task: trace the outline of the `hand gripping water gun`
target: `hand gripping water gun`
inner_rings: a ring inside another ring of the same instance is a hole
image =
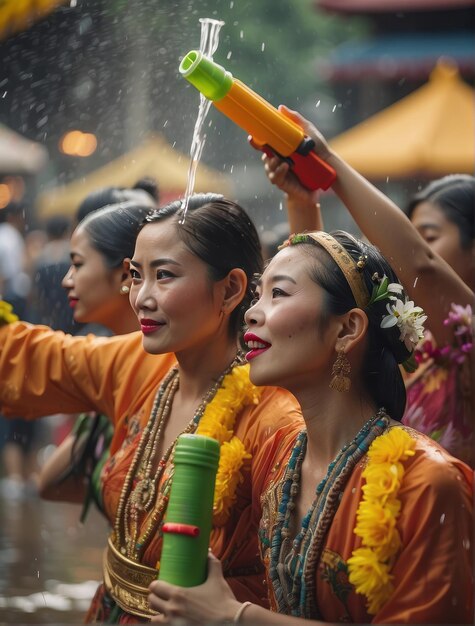
[[[283,160],[287,161],[302,184],[310,190],[321,188],[326,190],[336,178],[335,170],[313,152],[314,142],[311,138],[307,137],[301,127],[278,111],[278,110],[223,68],[198,51],[192,50],[183,59],[179,68],[180,73],[221,111],[250,135],[249,139],[252,146],[263,151],[269,156],[277,155]]]
[[[219,443],[214,439],[200,435],[184,434],[178,437],[174,458],[174,471],[165,521],[162,527],[163,542],[158,579],[184,587],[191,587],[204,583],[207,577],[207,560],[211,528],[216,474],[218,468],[220,451]]]

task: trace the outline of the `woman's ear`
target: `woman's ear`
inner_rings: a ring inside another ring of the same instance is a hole
[[[123,260],[121,267],[119,267],[120,279],[120,287],[126,287],[130,289],[131,284],[132,280],[130,272],[130,260],[131,259],[127,258]]]
[[[233,268],[223,280],[223,297],[221,310],[229,314],[241,303],[245,295],[248,283],[246,273],[240,268]]]
[[[362,309],[354,308],[341,317],[342,325],[335,346],[337,351],[343,350],[347,354],[359,345],[360,345],[366,335],[368,327],[368,318],[366,314]]]

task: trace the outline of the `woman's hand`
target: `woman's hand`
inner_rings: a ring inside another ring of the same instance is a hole
[[[323,230],[323,225],[318,200],[319,190],[310,190],[304,187],[292,171],[288,163],[276,156],[270,157],[263,153],[262,159],[267,176],[270,182],[286,194],[286,200],[290,232],[302,232],[308,230]],[[279,111],[300,126],[303,130],[315,143],[314,152],[325,161],[331,154],[328,145],[316,127],[298,113],[280,104]]]
[[[208,577],[205,583],[196,587],[186,588],[180,587],[161,581],[154,581],[150,586],[149,602],[152,609],[159,611],[159,615],[152,617],[151,622],[167,624],[178,618],[193,622],[218,622],[231,621],[242,603],[237,601],[223,575],[220,561],[210,553],[208,559]]]
[[[314,141],[315,145],[313,149],[318,156],[326,162],[333,154],[326,140],[314,124],[309,121],[296,111],[290,109],[281,104],[278,108],[281,113],[293,121],[303,129],[304,133]]]

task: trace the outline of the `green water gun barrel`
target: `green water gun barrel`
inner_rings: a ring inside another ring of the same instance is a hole
[[[184,587],[192,587],[203,583],[207,576],[207,559],[212,522],[213,503],[216,477],[219,462],[220,446],[215,439],[199,435],[185,434],[178,438],[174,456],[174,472],[165,522],[162,527],[163,535],[163,542],[158,579]]]

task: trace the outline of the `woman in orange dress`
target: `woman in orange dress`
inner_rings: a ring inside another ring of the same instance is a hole
[[[150,603],[160,614],[152,620],[164,624],[177,617],[205,622],[298,625],[303,617],[313,624],[330,623],[469,624],[473,619],[473,474],[467,465],[451,456],[432,439],[400,424],[404,412],[406,395],[399,364],[410,366],[414,349],[423,334],[424,311],[408,298],[388,263],[375,247],[340,231],[332,234],[317,231],[292,236],[269,264],[257,286],[256,301],[246,314],[248,354],[252,381],[259,385],[275,384],[290,391],[301,405],[306,428],[286,427],[271,437],[253,467],[253,489],[262,509],[259,536],[261,553],[266,569],[271,610],[236,599],[223,578],[219,561],[211,558],[208,579],[201,587],[183,589],[158,580],[151,584]]]
[[[257,527],[252,511],[250,474],[256,454],[277,427],[301,418],[295,399],[285,391],[273,387],[258,390],[249,380],[248,369],[240,356],[239,339],[244,312],[252,296],[251,280],[263,265],[257,232],[243,208],[217,194],[192,196],[185,218],[179,200],[156,211],[139,233],[131,265],[132,283],[129,297],[142,331],[114,338],[76,337],[23,323],[12,323],[0,328],[0,402],[3,411],[20,412],[30,419],[57,411],[74,412],[95,410],[109,416],[114,426],[111,455],[101,474],[103,506],[112,528],[104,558],[104,578],[88,614],[87,621],[126,623],[149,620],[155,612],[148,604],[148,585],[157,575],[161,549],[161,530],[173,469],[173,452],[177,437],[184,432],[196,432],[217,438],[221,445],[211,545],[223,562],[226,576],[237,596],[268,604],[262,566],[258,556]]]

